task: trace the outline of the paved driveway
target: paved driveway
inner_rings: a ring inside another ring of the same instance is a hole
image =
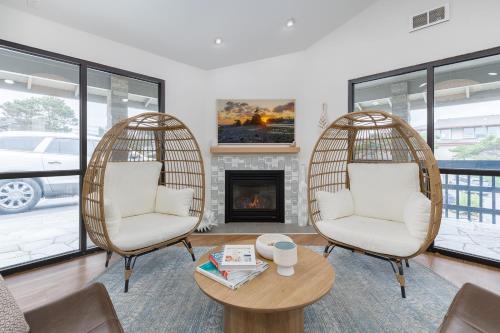
[[[79,229],[78,196],[73,197],[56,199],[44,199],[31,211],[19,214],[5,215],[0,215],[0,267],[5,267],[42,258],[73,251],[78,249],[79,245]]]

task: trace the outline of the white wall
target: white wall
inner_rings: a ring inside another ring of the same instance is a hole
[[[207,110],[207,71],[183,64],[125,45],[35,16],[0,5],[0,39],[6,40],[99,63],[163,79],[166,83],[166,112],[177,116],[189,126],[199,138],[204,137],[207,130],[205,124],[199,121],[199,115]]]
[[[304,56],[304,51],[258,61],[211,70],[208,77],[210,89],[209,92],[209,104],[211,112],[208,115],[207,123],[212,125],[210,133],[212,144],[216,144],[216,122],[215,99],[271,99],[275,98],[282,99],[297,99],[297,103],[300,103],[299,97],[302,92],[302,84]]]
[[[269,98],[297,98],[297,142],[302,148],[301,160],[306,161],[319,134],[316,129],[323,101],[328,103],[330,122],[347,111],[347,81],[354,78],[493,47],[500,46],[500,21],[497,17],[500,12],[500,1],[494,0],[469,1],[464,0],[380,0],[336,30],[303,52],[210,71],[209,81],[212,88],[210,97],[211,109],[216,98]],[[409,16],[424,10],[450,2],[451,21],[409,34]],[[215,111],[211,111],[213,121]],[[214,137],[215,130],[211,130]]]

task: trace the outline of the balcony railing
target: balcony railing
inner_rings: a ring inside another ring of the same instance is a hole
[[[500,199],[500,177],[490,176],[465,175],[447,174],[442,174],[443,204],[443,217],[449,218],[464,219],[474,222],[480,222],[492,224],[496,224],[500,219],[500,212],[497,206],[497,199]]]

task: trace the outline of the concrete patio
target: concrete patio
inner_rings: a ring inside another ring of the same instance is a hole
[[[486,223],[470,222],[466,220],[448,219],[443,219],[441,224],[440,231],[435,241],[435,246],[454,251],[457,251],[500,261],[500,225],[496,224],[495,225]]]
[[[45,199],[40,202],[35,209],[24,213],[9,215],[0,215],[0,268],[6,267],[39,259],[73,251],[78,250],[79,246],[79,224],[78,197],[69,197],[71,198],[51,199]]]

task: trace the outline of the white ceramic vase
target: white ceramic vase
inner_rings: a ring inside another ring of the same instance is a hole
[[[274,244],[273,255],[273,259],[277,267],[277,271],[279,275],[286,276],[292,276],[294,273],[294,265],[296,265],[298,260],[297,253],[297,246],[294,242],[282,241]]]

